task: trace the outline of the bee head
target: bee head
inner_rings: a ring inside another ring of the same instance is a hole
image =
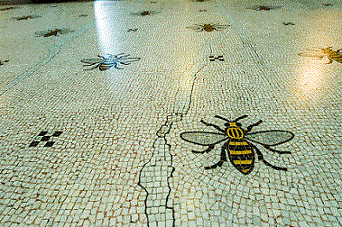
[[[237,122],[231,122],[223,124],[225,125],[225,126],[230,128],[235,127],[240,127],[243,125],[241,123]]]
[[[241,128],[241,123],[237,122],[240,120],[247,117],[247,115],[244,115],[235,119],[234,121],[231,121],[223,117],[216,115],[215,116],[215,117],[226,121],[226,123],[224,124],[226,127],[225,131],[226,131],[228,137],[232,139],[241,139],[244,137],[245,131],[245,130]]]
[[[225,120],[227,122],[224,125],[227,127],[241,127],[242,125],[242,124],[238,122],[240,120],[247,117],[247,115],[244,115],[235,119],[234,121],[229,120],[223,117],[216,115],[215,116],[215,117],[221,119],[221,120]]]

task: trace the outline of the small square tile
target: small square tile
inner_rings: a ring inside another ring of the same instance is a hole
[[[38,141],[34,141],[30,143],[29,147],[35,147],[40,143]]]
[[[49,132],[47,131],[41,131],[39,135],[37,136],[44,136]]]
[[[54,132],[55,133],[51,136],[58,137],[62,134],[62,131],[58,131]]]
[[[51,141],[47,142],[44,146],[45,147],[52,147],[54,143],[53,141]]]
[[[42,141],[48,141],[49,140],[51,136],[43,136],[41,140]]]

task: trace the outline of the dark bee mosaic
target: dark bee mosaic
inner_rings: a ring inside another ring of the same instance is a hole
[[[282,7],[280,6],[268,6],[260,5],[262,6],[257,6],[250,8],[250,9],[258,11],[268,11],[278,9]]]
[[[330,64],[334,62],[332,61],[335,61],[339,63],[342,63],[342,49],[335,50],[337,51],[332,50],[332,47],[328,47],[326,48],[320,48],[306,49],[310,51],[305,53],[300,53],[299,56],[306,57],[308,57],[318,59],[320,60],[324,58],[327,58],[329,61],[323,64]]]
[[[132,13],[130,14],[138,16],[143,16],[152,15],[158,13],[155,11],[140,11],[142,12]]]
[[[63,28],[65,29],[56,29],[52,30],[42,31],[35,32],[35,35],[38,37],[43,37],[58,36],[58,34],[65,34],[74,32],[75,31],[67,28]]]
[[[128,29],[127,32],[137,32],[138,30],[138,28],[134,28],[136,29]]]
[[[264,159],[263,155],[256,144],[261,146],[270,151],[280,154],[290,154],[290,151],[281,151],[271,148],[284,143],[285,143],[293,139],[294,135],[292,132],[281,130],[272,130],[252,132],[252,129],[262,123],[262,120],[250,125],[245,129],[241,127],[242,125],[239,121],[247,117],[247,115],[244,115],[232,121],[220,116],[215,115],[216,118],[226,121],[224,130],[219,126],[201,120],[201,122],[207,126],[213,127],[219,132],[212,132],[194,131],[184,132],[180,135],[183,140],[198,145],[206,146],[207,149],[203,151],[191,151],[194,153],[207,153],[214,149],[216,144],[226,141],[221,148],[221,157],[218,163],[211,166],[205,167],[205,169],[214,169],[220,166],[220,168],[227,159],[227,154],[230,161],[235,168],[244,175],[251,173],[254,167],[255,157],[256,152],[258,160],[262,161],[265,165],[277,170],[287,171],[286,167],[275,166]]]
[[[295,23],[291,22],[283,22],[283,25],[287,26],[290,25],[295,25]]]
[[[231,26],[229,25],[212,24],[195,24],[194,26],[190,26],[186,27],[186,28],[194,30],[199,32],[206,31],[206,32],[219,31],[223,30]]]
[[[34,19],[41,17],[42,16],[34,15],[27,15],[29,16],[17,17],[12,17],[12,19],[19,21],[23,20]]]
[[[100,71],[103,71],[109,69],[113,67],[117,69],[123,69],[118,67],[118,65],[129,65],[133,62],[138,61],[141,59],[137,57],[130,57],[129,58],[130,54],[127,54],[121,53],[116,55],[108,54],[106,57],[98,55],[99,58],[91,59],[84,59],[80,61],[85,64],[84,65],[84,66],[89,67],[91,67],[85,70],[90,70],[94,69],[99,68]]]
[[[7,7],[5,8],[1,8],[0,11],[5,11],[19,8],[17,7]]]
[[[7,60],[1,61],[0,59],[0,66],[3,65],[5,65],[3,64],[9,62],[9,60]]]

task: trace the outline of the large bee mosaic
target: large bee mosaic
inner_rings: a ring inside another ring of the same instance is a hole
[[[74,32],[75,31],[67,28],[63,28],[65,29],[56,29],[52,30],[42,31],[35,32],[36,36],[39,37],[43,37],[58,36],[58,34],[65,34]]]
[[[118,67],[119,64],[124,65],[129,65],[133,62],[140,60],[140,58],[134,57],[130,57],[129,58],[130,54],[127,54],[121,53],[116,55],[109,54],[108,53],[106,57],[98,55],[99,58],[91,59],[84,59],[80,61],[85,64],[83,65],[89,67],[91,67],[86,70],[91,70],[97,68],[101,71],[103,71],[113,67],[117,69],[123,69]]]
[[[255,123],[250,125],[245,129],[244,129],[239,121],[247,117],[247,115],[244,115],[232,121],[217,115],[215,117],[220,119],[226,121],[224,129],[214,124],[208,123],[202,120],[200,121],[207,126],[213,127],[219,132],[210,132],[194,131],[184,132],[180,135],[183,140],[198,145],[206,146],[208,148],[203,151],[191,151],[194,153],[207,153],[214,149],[215,145],[227,140],[221,148],[221,154],[219,162],[211,166],[205,167],[205,169],[214,169],[220,166],[220,168],[227,159],[227,154],[232,165],[240,172],[245,175],[251,173],[254,167],[255,157],[255,151],[258,159],[266,165],[274,169],[279,170],[287,171],[287,168],[283,167],[279,167],[271,164],[264,159],[263,155],[256,144],[260,145],[270,151],[280,154],[290,154],[290,151],[281,151],[273,149],[272,147],[285,143],[291,140],[295,136],[292,132],[281,130],[272,130],[252,132],[253,127],[257,126],[263,122],[261,120]]]
[[[332,47],[329,47],[325,48],[321,48],[307,49],[310,51],[305,53],[301,53],[298,55],[304,57],[308,57],[315,58],[320,60],[327,57],[328,60],[329,61],[323,64],[330,64],[334,61],[341,63],[342,63],[342,49],[336,50],[337,51],[332,50]]]
[[[211,32],[215,30],[220,31],[225,29],[229,27],[230,25],[211,24],[196,24],[193,26],[191,26],[185,27],[199,32],[203,31],[210,32]]]

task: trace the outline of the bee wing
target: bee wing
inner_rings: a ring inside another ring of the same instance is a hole
[[[87,64],[91,65],[99,63],[102,63],[103,61],[103,59],[82,59],[81,62]]]
[[[214,26],[219,29],[224,29],[230,27],[230,25],[220,25],[218,24]]]
[[[306,53],[302,53],[298,54],[299,56],[306,57],[316,58],[320,59],[324,57],[324,54],[317,52],[318,53],[312,52],[308,52]]]
[[[120,63],[130,63],[140,60],[140,58],[136,57],[128,57],[130,58],[126,58],[120,59]]]
[[[66,28],[64,29],[60,29],[59,33],[61,34],[65,34],[70,33],[75,31],[76,30],[72,30],[70,29]]]
[[[193,143],[198,145],[202,145],[207,146],[219,143],[227,139],[228,138],[227,135],[219,133],[209,132],[193,131],[191,132],[184,132],[180,135],[182,139],[188,142]]]
[[[194,30],[199,30],[203,27],[200,25],[196,25],[194,26],[190,26],[186,27],[186,28]]]
[[[245,134],[245,139],[254,142],[264,145],[269,146],[274,146],[290,141],[294,136],[295,135],[291,132],[282,130],[270,130],[268,131],[261,131],[247,134],[246,136]]]
[[[38,36],[42,36],[50,32],[48,31],[39,31],[35,32],[35,35]]]
[[[25,18],[23,17],[11,17],[12,20],[19,20]]]
[[[41,17],[42,16],[36,15],[30,15],[29,18],[33,19]]]

